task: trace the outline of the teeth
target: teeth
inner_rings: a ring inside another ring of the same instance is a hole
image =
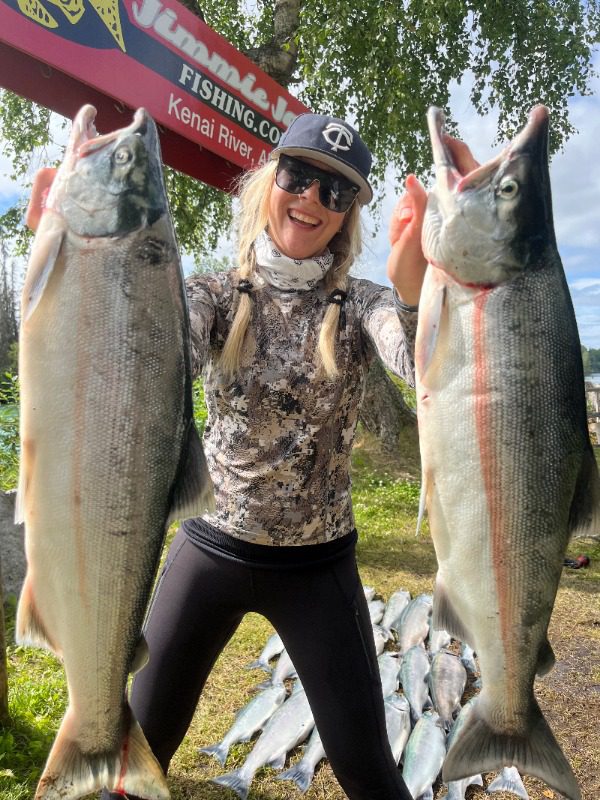
[[[319,224],[319,219],[304,214],[300,212],[293,210],[295,211],[290,211],[290,216],[294,219],[308,224],[315,225]]]

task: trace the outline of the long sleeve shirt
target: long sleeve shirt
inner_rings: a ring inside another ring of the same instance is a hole
[[[354,528],[351,498],[350,458],[367,371],[373,358],[378,356],[387,368],[412,385],[414,372],[414,341],[417,314],[401,309],[392,290],[362,279],[350,278],[337,340],[336,359],[340,375],[333,379],[326,378],[318,357],[318,341],[322,320],[328,305],[323,285],[307,291],[283,291],[266,284],[252,290],[252,316],[244,341],[238,373],[233,380],[225,379],[218,361],[233,318],[238,298],[236,272],[194,276],[187,281],[192,337],[193,362],[196,374],[203,370],[208,418],[203,439],[210,472],[215,485],[216,511],[205,519],[227,534],[249,542],[270,545],[298,545],[322,543],[349,534]]]

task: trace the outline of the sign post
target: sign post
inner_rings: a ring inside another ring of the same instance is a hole
[[[158,124],[164,163],[220,189],[229,190],[232,180],[243,170],[264,163],[292,118],[309,110],[249,60],[176,0],[0,0],[0,85],[71,118],[85,102],[98,108],[97,127],[101,132],[128,125],[133,109],[144,106]]]

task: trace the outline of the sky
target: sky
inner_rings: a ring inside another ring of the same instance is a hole
[[[558,244],[574,306],[582,344],[589,348],[600,348],[600,162],[599,153],[600,131],[600,77],[592,80],[590,96],[572,98],[569,104],[571,122],[578,131],[565,144],[563,151],[553,157],[550,170],[552,186],[554,219]],[[366,231],[364,253],[354,273],[388,285],[385,269],[388,250],[387,229],[392,211],[398,196],[393,187],[394,179],[404,177],[390,174],[384,199],[377,211],[376,221],[363,213]],[[468,143],[478,161],[485,161],[500,150],[500,145],[494,145],[497,127],[495,113],[480,118],[473,110],[468,100],[468,79],[453,87],[450,106],[462,139]],[[6,158],[0,154],[0,212],[13,203],[26,190],[9,179],[10,166]],[[595,67],[600,73],[600,54]],[[184,267],[192,260],[184,258]],[[523,119],[528,110],[524,108]]]

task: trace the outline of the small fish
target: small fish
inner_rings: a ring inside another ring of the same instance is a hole
[[[283,651],[284,647],[283,643],[278,633],[275,632],[270,636],[258,658],[254,661],[247,665],[246,669],[254,669],[259,668],[270,673],[272,669],[269,662]]]
[[[23,291],[20,336],[21,428],[21,465],[16,518],[24,519],[28,570],[18,606],[16,632],[18,643],[47,648],[61,657],[67,677],[69,704],[36,791],[36,800],[74,800],[103,788],[157,800],[169,797],[166,780],[124,696],[129,676],[146,662],[147,649],[141,630],[169,521],[203,513],[214,501],[201,443],[193,423],[189,317],[176,240],[168,207],[156,126],[144,109],[138,109],[130,126],[103,136],[96,136],[94,107],[86,105],[75,116],[64,158],[54,178],[35,236]]]
[[[275,666],[271,673],[271,678],[259,684],[259,688],[266,688],[270,686],[283,686],[286,679],[295,677],[297,673],[289,655],[285,649],[281,653]]]
[[[415,645],[404,654],[400,670],[400,681],[405,696],[410,706],[413,723],[421,717],[424,708],[431,707],[431,700],[429,696],[429,677],[431,666],[427,653],[421,645]]]
[[[493,781],[489,785],[486,789],[486,793],[500,792],[500,791],[513,793],[523,800],[528,800],[529,797],[518,770],[514,767],[504,767],[498,777]]]
[[[446,630],[435,630],[431,626],[428,639],[428,650],[431,657],[441,650],[450,646],[452,639]]]
[[[446,737],[438,714],[434,711],[427,711],[417,722],[410,736],[405,748],[403,770],[402,775],[409,791],[414,798],[419,798],[423,795],[433,798],[432,786],[441,771],[446,753]]]
[[[375,595],[376,595],[376,591],[374,587],[367,586],[363,586],[363,589],[366,600],[369,602],[374,599]]]
[[[549,113],[543,105],[533,108],[526,126],[497,158],[473,169],[443,133],[443,113],[432,108],[428,116],[437,183],[429,196],[423,231],[423,247],[429,262],[420,300],[416,348],[416,387],[424,496],[438,562],[433,623],[476,650],[483,688],[475,700],[464,705],[443,767],[446,781],[511,765],[540,778],[571,800],[582,798],[574,774],[543,715],[533,692],[534,679],[552,669],[554,656],[547,634],[569,536],[590,529],[600,515],[600,477],[589,437],[580,343],[572,304],[554,233],[548,161]]]
[[[386,652],[378,656],[378,663],[382,685],[383,697],[385,698],[397,690],[399,682],[399,674],[400,664],[396,655]]]
[[[314,719],[305,692],[301,688],[293,693],[273,715],[267,723],[241,768],[210,780],[215,783],[227,787],[236,793],[242,800],[246,800],[251,783],[257,770],[264,766],[271,766],[275,769],[282,769],[288,752],[307,738],[314,726]]]
[[[413,646],[424,643],[429,633],[432,605],[432,595],[423,594],[410,601],[392,628],[397,632],[400,653],[404,653]]]
[[[282,685],[275,685],[267,688],[252,698],[246,706],[239,711],[233,724],[219,744],[199,748],[199,752],[214,756],[220,763],[222,767],[225,763],[231,746],[236,743],[249,741],[258,730],[263,729],[266,723],[277,709],[282,705],[286,697],[286,688]]]
[[[475,675],[479,673],[479,670],[475,660],[476,655],[472,648],[466,643],[462,642],[460,646],[460,660],[470,674]]]
[[[459,780],[450,782],[447,786],[447,793],[441,796],[439,800],[465,800],[465,794],[468,787],[472,785],[483,786],[483,780],[481,775],[475,775]]]
[[[305,793],[311,785],[316,767],[320,761],[326,757],[325,753],[318,730],[314,728],[309,740],[304,749],[302,757],[300,761],[282,773],[276,776],[276,780],[287,780],[296,783],[301,793]]]
[[[383,628],[391,629],[394,622],[395,622],[411,600],[410,592],[401,589],[394,592],[389,598],[386,604],[383,619],[380,621]]]
[[[384,628],[380,625],[372,625],[376,653],[379,655],[384,651],[385,645],[392,637],[390,631]]]
[[[445,650],[441,650],[433,657],[429,679],[433,704],[447,730],[452,726],[455,712],[459,710],[467,679],[466,669],[457,656]]]
[[[411,732],[411,726],[410,707],[408,701],[405,696],[394,692],[386,698],[384,702],[387,734],[394,759],[398,765],[401,757]]]
[[[368,608],[371,621],[372,624],[378,624],[382,619],[384,614],[385,606],[385,602],[382,600],[372,600],[368,602]]]

